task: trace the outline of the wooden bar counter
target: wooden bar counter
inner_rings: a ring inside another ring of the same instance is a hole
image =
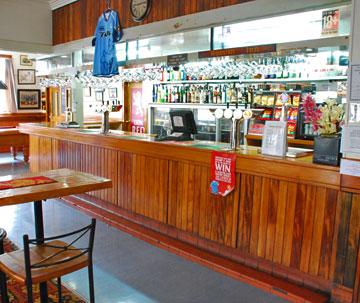
[[[360,178],[342,178],[338,168],[312,164],[311,157],[292,159],[280,159],[261,156],[253,149],[237,152],[236,169],[236,189],[226,198],[212,196],[209,191],[211,146],[196,141],[191,147],[183,143],[156,142],[148,136],[137,136],[116,132],[105,136],[90,130],[72,130],[55,128],[45,124],[21,124],[20,131],[30,135],[30,166],[32,171],[67,168],[95,174],[113,180],[113,188],[91,193],[84,198],[97,207],[157,231],[229,259],[267,273],[329,294],[334,302],[355,302],[359,295],[359,267],[357,263],[359,247],[360,213]]]

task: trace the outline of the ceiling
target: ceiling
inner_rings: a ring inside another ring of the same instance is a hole
[[[44,0],[47,1],[50,5],[51,9],[54,10],[61,7],[71,3],[74,2],[78,1],[76,0]],[[39,0],[41,1],[43,0]]]

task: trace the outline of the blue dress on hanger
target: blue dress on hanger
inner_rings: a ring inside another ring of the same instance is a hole
[[[119,74],[118,69],[118,64],[117,60],[116,53],[115,43],[120,41],[122,37],[122,33],[117,12],[113,10],[110,10],[103,13],[99,18],[95,33],[95,51],[93,69],[93,76],[104,77],[109,77]]]

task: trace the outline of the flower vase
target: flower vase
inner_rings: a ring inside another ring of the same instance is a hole
[[[340,144],[341,138],[338,136],[315,136],[314,139],[314,146],[313,163],[323,164],[328,165],[335,166],[339,166],[341,157],[340,150]]]

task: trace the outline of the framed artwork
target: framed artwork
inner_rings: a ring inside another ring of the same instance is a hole
[[[36,84],[35,70],[33,69],[19,69],[18,72],[18,84],[21,85],[27,85]]]
[[[109,99],[116,99],[117,97],[117,88],[110,88],[108,89]]]
[[[29,67],[33,66],[33,61],[29,59],[27,55],[20,55],[20,65],[23,66],[31,66]]]
[[[95,97],[96,101],[103,101],[103,91],[96,91],[95,93]]]
[[[40,109],[40,98],[41,94],[40,90],[36,89],[19,89],[17,90],[18,104],[18,108],[19,110]]]
[[[87,97],[91,97],[91,87],[85,87],[84,90],[84,96]]]

